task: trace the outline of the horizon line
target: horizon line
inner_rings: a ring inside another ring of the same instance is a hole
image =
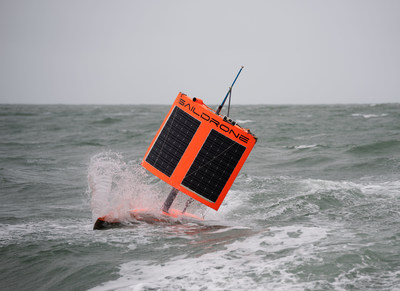
[[[47,105],[48,106],[55,105],[78,106],[138,106],[167,106],[171,103],[1,103],[0,101],[0,106],[9,105],[16,105],[39,106],[43,106]],[[400,102],[384,102],[378,103],[374,102],[366,103],[362,102],[342,103],[337,103],[249,103],[231,104],[231,106],[261,106],[259,105],[266,106],[317,106],[322,105],[320,106],[327,105],[386,105],[391,104],[396,105],[400,105]],[[207,107],[214,106],[218,106],[218,104],[211,104]]]

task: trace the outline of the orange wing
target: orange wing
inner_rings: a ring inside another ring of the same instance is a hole
[[[232,121],[217,114],[200,100],[195,98],[192,99],[180,92],[149,147],[141,164],[153,174],[185,194],[214,209],[218,210],[227,193],[256,142],[256,137],[250,131],[239,126]]]

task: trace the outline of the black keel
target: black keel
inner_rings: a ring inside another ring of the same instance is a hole
[[[172,188],[171,191],[168,196],[163,205],[162,210],[163,211],[167,213],[168,213],[169,210],[176,197],[179,192],[180,191],[175,188]]]
[[[94,230],[100,230],[107,229],[111,228],[118,227],[122,226],[122,223],[118,222],[110,222],[106,221],[101,218],[98,218],[95,223],[93,229]]]

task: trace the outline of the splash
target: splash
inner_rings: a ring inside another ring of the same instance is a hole
[[[111,215],[120,221],[128,221],[129,217],[129,210],[136,208],[152,207],[160,205],[159,192],[154,185],[149,185],[147,181],[145,171],[138,164],[128,163],[124,162],[123,158],[120,154],[112,152],[103,152],[95,155],[91,158],[88,170],[88,192],[92,213],[93,220],[105,215]]]
[[[160,211],[167,194],[170,190],[169,185],[162,183],[154,183],[143,168],[135,162],[129,163],[125,162],[121,154],[113,152],[103,152],[95,155],[91,158],[88,170],[88,188],[87,195],[90,201],[93,223],[98,217],[107,216],[120,222],[129,224],[133,221],[130,212],[133,209],[147,209],[154,215],[161,215]],[[193,201],[187,209],[193,214],[204,218],[208,209],[196,201]],[[187,204],[189,198],[185,195],[181,193],[174,202],[174,206],[178,209],[184,209]]]

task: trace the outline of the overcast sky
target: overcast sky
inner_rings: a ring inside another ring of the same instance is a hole
[[[400,0],[292,1],[255,1],[251,0],[203,1],[100,0],[90,1],[0,0],[0,103],[128,104],[171,104],[179,91],[202,99],[209,104],[220,103],[241,66],[245,67],[233,90],[232,104],[375,103],[400,102]]]

